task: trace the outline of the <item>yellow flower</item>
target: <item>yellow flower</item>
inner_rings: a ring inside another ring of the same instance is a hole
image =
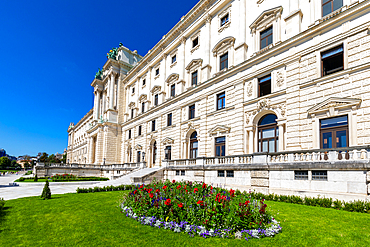
[[[168,221],[169,217],[167,217],[166,219],[166,223]]]

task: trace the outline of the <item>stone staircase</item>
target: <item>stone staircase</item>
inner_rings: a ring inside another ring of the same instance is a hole
[[[128,174],[121,177],[117,179],[113,180],[104,181],[93,185],[88,187],[97,187],[112,186],[110,185],[116,186],[124,184],[125,185],[137,183],[142,183],[149,182],[154,178],[152,177],[156,177],[160,180],[163,176],[163,169],[165,168],[144,168]]]

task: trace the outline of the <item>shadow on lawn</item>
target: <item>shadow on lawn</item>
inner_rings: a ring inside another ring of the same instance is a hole
[[[5,221],[5,216],[11,211],[9,210],[13,207],[6,207],[6,206],[1,210],[0,211],[0,226],[1,226],[1,223]],[[2,231],[1,227],[0,228],[0,234]]]

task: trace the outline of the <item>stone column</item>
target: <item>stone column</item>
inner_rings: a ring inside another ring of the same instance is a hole
[[[182,37],[181,40],[182,51],[179,47],[179,57],[180,55],[179,66],[180,69],[179,74],[180,80],[186,80],[185,75],[186,75],[185,71],[186,63],[185,59],[186,53],[186,37]]]
[[[284,138],[284,127],[285,123],[278,123],[279,132],[278,143],[278,148],[279,152],[285,151],[285,147],[284,143],[285,145]]]
[[[236,43],[238,44],[242,44],[246,42],[246,0],[239,0],[239,5],[240,3],[239,10],[239,41]]]
[[[100,97],[101,95],[100,90],[96,89],[95,92],[95,100],[96,100],[94,104],[95,111],[94,112],[95,114],[94,115],[96,120],[98,120],[100,117],[100,105],[101,97]]]
[[[255,128],[251,127],[247,129],[248,135],[248,152],[249,154],[253,154],[254,150],[254,129]]]
[[[114,109],[114,89],[115,79],[115,75],[112,73],[110,77],[109,85],[110,84],[109,89],[110,93],[109,91],[109,109]]]

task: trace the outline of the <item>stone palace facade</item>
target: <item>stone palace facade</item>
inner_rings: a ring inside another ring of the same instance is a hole
[[[142,163],[147,167],[162,167],[164,176],[172,179],[200,180],[243,188],[258,188],[267,192],[302,191],[341,195],[356,194],[360,198],[368,196],[370,177],[369,154],[370,136],[370,0],[201,0],[143,57],[121,45],[107,54],[108,59],[91,84],[95,96],[94,107],[78,123],[69,125],[67,157],[68,163],[103,165]]]

